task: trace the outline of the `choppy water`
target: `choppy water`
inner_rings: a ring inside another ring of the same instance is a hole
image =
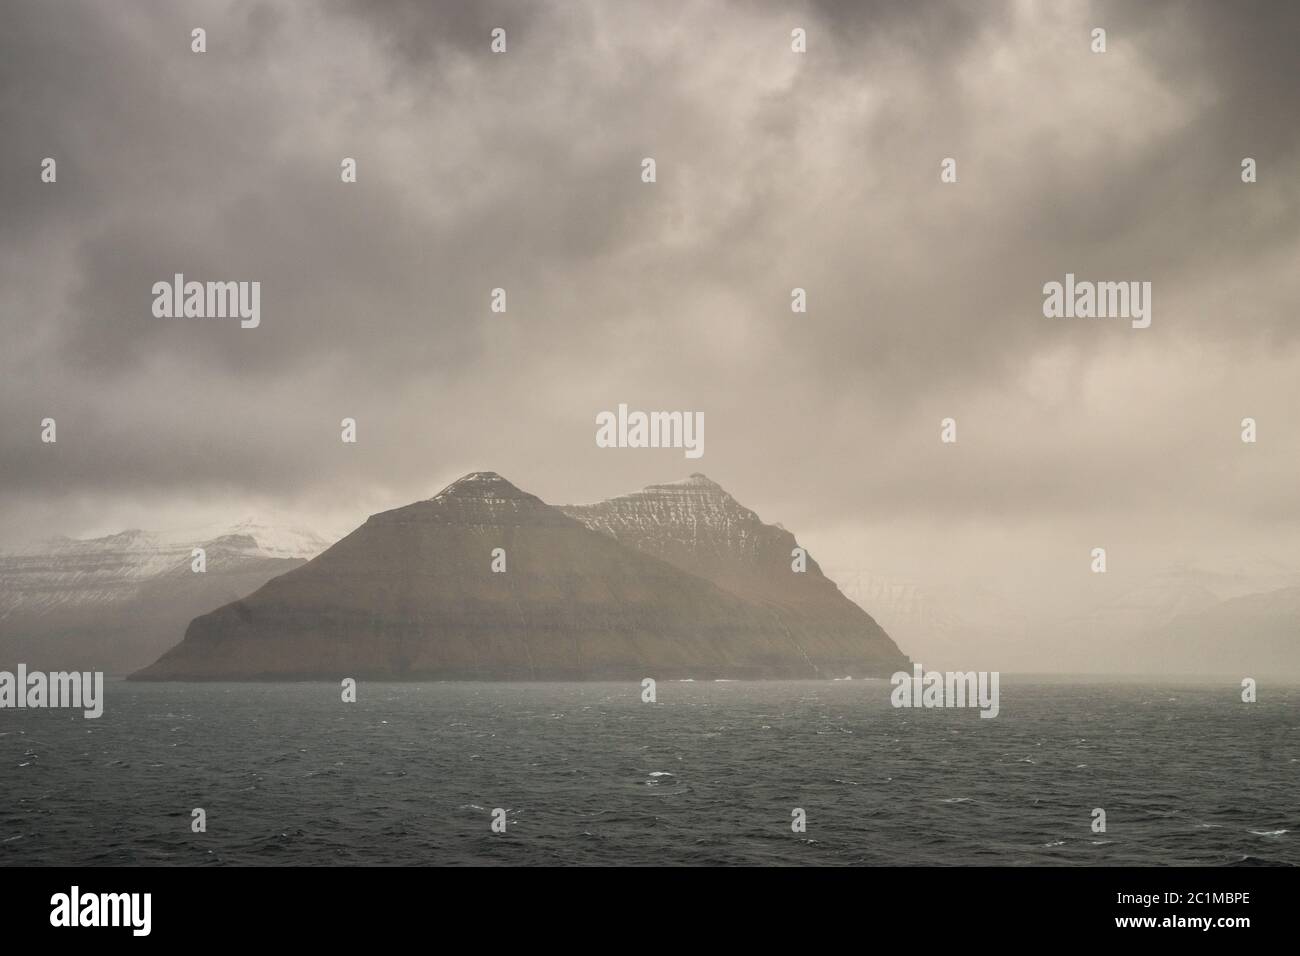
[[[1203,864],[1300,863],[1300,688],[1261,686],[1259,703],[1242,704],[1235,684],[1072,683],[1003,676],[1000,717],[980,720],[977,711],[893,709],[887,682],[660,683],[657,704],[642,704],[637,684],[361,684],[357,704],[343,704],[336,684],[170,685],[108,683],[105,716],[91,721],[65,711],[0,711],[0,864]],[[206,809],[207,833],[190,833],[191,809]],[[491,833],[491,811],[507,808],[507,833]],[[1093,807],[1107,811],[1107,833],[1090,832]],[[794,807],[807,811],[807,833],[790,832]]]

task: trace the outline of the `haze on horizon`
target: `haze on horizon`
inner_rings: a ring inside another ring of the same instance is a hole
[[[825,569],[912,584],[990,643],[997,667],[1044,670],[1071,639],[1048,626],[1115,601],[1175,568],[1262,581],[1300,573],[1300,325],[1300,71],[1293,56],[1300,10],[1294,3],[1147,2],[1051,6],[1028,2],[599,4],[336,2],[290,7],[246,0],[186,5],[16,0],[0,35],[0,370],[0,542],[218,524],[273,512],[323,534],[344,534],[370,514],[429,497],[466,472],[491,469],[551,504],[591,502],[702,471],[769,522],[787,526]],[[198,279],[261,281],[262,325],[153,317],[151,286],[179,272]],[[707,451],[597,449],[594,416],[623,402],[637,408],[703,410]],[[1043,318],[1042,285],[1065,277],[1153,283],[1153,324]],[[341,158],[357,158],[358,183],[339,183]],[[940,184],[940,160],[957,158],[959,182]],[[339,442],[341,418],[358,420],[358,444]],[[1092,548],[1107,548],[1108,574],[1090,573]],[[190,53],[192,27],[208,30],[208,53]],[[808,313],[790,313],[791,288],[807,289]],[[44,156],[58,158],[57,184],[38,178]],[[58,420],[57,445],[39,442],[44,417]],[[492,288],[508,290],[508,313],[489,311]],[[489,52],[490,31],[507,29],[508,53]],[[957,419],[958,443],[939,443],[943,418]],[[792,28],[807,29],[808,53],[790,52]],[[1258,420],[1258,443],[1239,440],[1244,416]],[[1108,52],[1089,52],[1095,26],[1108,30]],[[639,181],[644,156],[657,159],[657,183]],[[1257,160],[1258,183],[1241,183],[1240,161]]]

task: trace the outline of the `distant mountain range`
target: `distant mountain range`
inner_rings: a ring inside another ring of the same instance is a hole
[[[1145,650],[1157,657],[1163,672],[1212,674],[1223,673],[1260,679],[1283,675],[1300,678],[1300,587],[1290,587],[1263,593],[1239,596],[1196,611],[1182,614],[1146,635]]]
[[[1117,580],[1085,609],[1068,615],[1031,615],[996,593],[946,588],[935,594],[913,581],[859,569],[834,568],[827,571],[849,597],[872,610],[873,615],[919,662],[942,669],[992,669],[1063,673],[1300,677],[1300,574],[1283,565],[1261,559],[1225,557],[1216,571],[1188,564],[1169,566],[1126,585]]]
[[[762,520],[703,474],[590,505],[549,506],[494,474],[480,471],[455,482],[434,498],[375,516],[331,549],[329,539],[281,520],[254,520],[177,532],[128,531],[89,540],[62,538],[0,550],[0,668],[23,662],[36,669],[88,668],[157,679],[372,676],[489,678],[883,676],[908,665],[895,639],[927,667],[1058,672],[1300,676],[1300,573],[1260,559],[1224,559],[1224,571],[1178,565],[1113,591],[1085,611],[1052,620],[1032,620],[1007,599],[974,590],[932,592],[910,580],[858,569],[823,570],[810,556],[805,574],[790,571],[795,536]],[[507,572],[491,573],[491,549],[505,548]],[[207,550],[207,572],[191,571],[192,548]]]
[[[95,669],[123,675],[147,664],[173,644],[191,619],[252,591],[325,549],[331,543],[313,534],[250,520],[225,528],[205,528],[187,532],[163,533],[134,530],[87,540],[60,538],[0,550],[0,667],[23,662],[36,669]],[[206,551],[206,571],[198,574],[191,570],[192,550],[198,546]]]
[[[805,572],[791,570],[794,535],[764,522],[703,475],[595,505],[555,508],[491,472],[474,472],[450,485],[435,497],[374,516],[310,562],[270,581],[248,596],[193,620],[181,643],[134,677],[149,680],[342,678],[539,680],[716,678],[879,677],[909,666],[909,661],[869,615],[843,595],[810,558]],[[493,572],[493,551],[504,550],[505,572]]]

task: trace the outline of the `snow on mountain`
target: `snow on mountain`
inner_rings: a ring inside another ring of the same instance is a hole
[[[31,666],[103,669],[116,675],[142,666],[180,638],[188,621],[196,615],[243,596],[323,550],[330,542],[315,534],[264,520],[248,519],[235,524],[180,531],[153,532],[134,529],[86,540],[63,537],[0,549],[0,667],[23,662]],[[193,548],[205,550],[206,572],[192,571]]]
[[[331,545],[334,539],[274,518],[248,517],[229,525],[211,525],[185,532],[171,532],[162,537],[170,543],[193,547],[192,542],[208,542],[224,538],[250,538],[253,543],[252,550],[265,557],[312,559]]]
[[[272,525],[250,517],[231,526],[213,526],[185,531],[154,532],[132,529],[97,538],[77,539],[62,537],[0,550],[0,621],[14,613],[39,614],[61,606],[95,606],[120,604],[136,598],[143,584],[182,566],[188,569],[194,548],[205,548],[210,564],[232,559],[283,558],[310,559],[330,545],[329,541],[309,531]]]

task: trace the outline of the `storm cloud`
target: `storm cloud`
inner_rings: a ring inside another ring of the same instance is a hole
[[[370,513],[431,495],[462,472],[490,468],[552,503],[591,501],[701,469],[770,521],[783,521],[830,566],[870,566],[930,579],[987,578],[1013,595],[1082,587],[1088,548],[1106,542],[1129,571],[1224,549],[1300,561],[1297,303],[1300,299],[1300,77],[1294,52],[1300,9],[1295,3],[466,3],[17,3],[6,4],[0,40],[0,406],[0,539],[85,534],[276,507],[346,531]],[[709,425],[706,457],[688,463],[679,451],[597,449],[594,416],[618,405],[703,411]],[[150,286],[173,277],[262,282],[262,325],[154,318]],[[1153,324],[1043,318],[1043,285],[1066,276],[1153,283]],[[358,420],[357,445],[339,442],[341,418]],[[58,420],[58,444],[40,443],[42,418]],[[938,442],[944,417],[957,419],[957,444]],[[1255,446],[1238,437],[1245,416],[1260,422]],[[358,182],[339,182],[342,158],[357,159]],[[1258,183],[1241,182],[1242,157],[1258,161]],[[957,159],[958,182],[939,182],[944,157]],[[790,312],[792,288],[807,290],[807,314]],[[641,183],[642,157],[657,160],[657,183]],[[508,312],[489,311],[494,287],[507,289]],[[58,160],[57,184],[40,181],[45,156]],[[207,53],[190,52],[192,28],[207,30]],[[492,28],[507,30],[508,52],[491,53]],[[1092,28],[1107,30],[1107,53],[1090,51]],[[793,28],[807,30],[807,53],[790,51]]]

